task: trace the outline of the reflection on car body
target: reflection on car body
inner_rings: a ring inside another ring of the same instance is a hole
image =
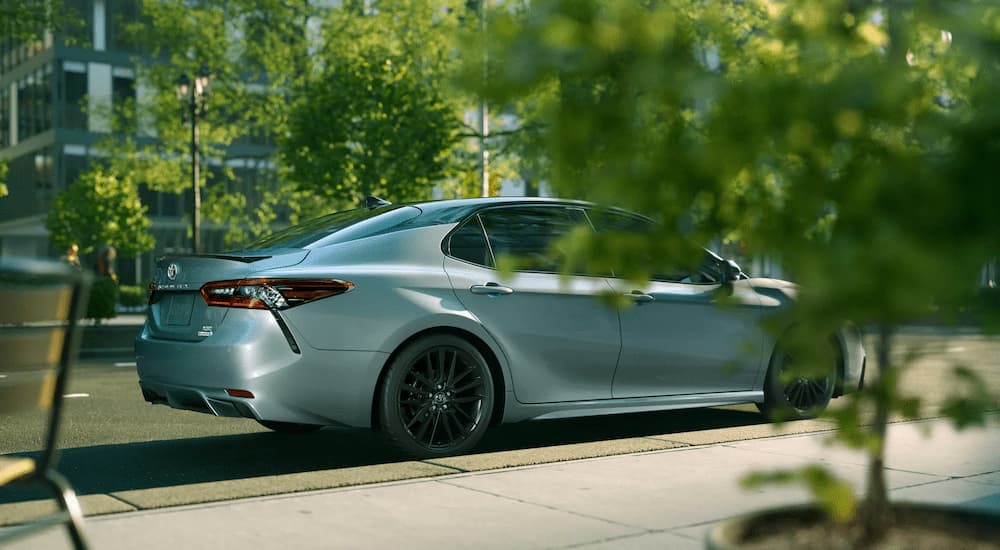
[[[788,380],[781,375],[793,362],[776,338],[762,328],[760,321],[787,307],[796,292],[791,282],[746,277],[735,265],[710,253],[698,272],[656,278],[640,289],[612,273],[558,275],[558,265],[547,253],[552,242],[580,225],[599,232],[608,227],[642,228],[649,220],[624,211],[601,209],[588,203],[538,198],[496,198],[391,205],[375,201],[369,207],[332,214],[273,235],[241,251],[226,254],[170,257],[158,261],[146,324],[135,342],[141,390],[147,401],[215,415],[250,418],[278,431],[308,431],[327,425],[377,428],[408,454],[432,456],[465,452],[476,444],[490,425],[507,422],[756,402],[765,413],[807,417],[821,410],[832,397],[859,387],[865,358],[858,331],[848,323],[832,337],[836,359],[822,375]],[[517,271],[505,279],[496,268],[497,257],[517,256]],[[611,292],[639,305],[615,310],[598,298]],[[722,295],[733,308],[716,306]]]

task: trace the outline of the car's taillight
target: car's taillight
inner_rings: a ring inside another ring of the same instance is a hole
[[[210,306],[256,309],[282,310],[326,297],[338,295],[355,288],[351,282],[333,279],[271,279],[259,278],[213,282],[202,285],[200,292],[206,303]]]

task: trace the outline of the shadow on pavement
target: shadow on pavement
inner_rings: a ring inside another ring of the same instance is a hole
[[[368,430],[328,428],[318,432],[295,435],[268,432],[73,448],[61,452],[60,468],[81,495],[143,489],[388,463],[409,460],[383,441],[379,434]],[[763,423],[762,418],[755,412],[728,409],[693,409],[685,410],[524,423],[494,427],[474,451],[479,453],[667,434],[725,427],[737,427]],[[30,489],[0,492],[0,504],[44,498],[45,494]]]

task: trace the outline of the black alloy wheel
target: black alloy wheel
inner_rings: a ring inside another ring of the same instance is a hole
[[[433,335],[416,341],[401,352],[390,366],[382,389],[380,403],[380,425],[393,444],[409,455],[431,457],[460,453],[466,451],[478,443],[488,427],[492,412],[494,387],[488,365],[480,352],[467,341],[452,335]]]
[[[770,421],[782,421],[814,418],[825,410],[832,398],[837,383],[837,371],[836,364],[832,362],[819,374],[801,372],[803,367],[797,364],[795,357],[779,345],[775,350],[769,367],[764,385],[764,403],[757,405],[762,414]],[[837,355],[831,354],[831,358]]]
[[[782,392],[787,403],[798,412],[805,413],[823,409],[829,401],[834,385],[831,375],[823,375],[816,377],[794,376],[793,371],[788,365],[795,364],[787,354],[782,363],[783,367],[780,373],[781,378],[790,377],[784,386]]]

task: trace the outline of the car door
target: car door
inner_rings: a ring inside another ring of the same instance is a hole
[[[458,227],[445,242],[446,257],[444,266],[459,299],[501,346],[509,361],[515,397],[522,403],[543,403],[610,398],[612,381],[620,349],[619,314],[599,301],[599,296],[611,290],[605,278],[580,275],[559,276],[557,263],[548,254],[551,243],[585,220],[581,210],[560,205],[532,205],[489,208],[474,215]],[[503,278],[496,268],[496,258],[517,257],[520,265],[510,278]]]
[[[717,256],[706,254],[706,260],[699,269],[689,272],[673,269],[664,274],[654,274],[652,282],[640,287],[614,276],[608,280],[616,292],[627,296],[634,304],[621,310],[622,349],[613,383],[613,397],[618,398],[665,396],[751,390],[760,370],[764,334],[757,322],[761,312],[759,298],[745,279],[722,284]],[[598,232],[610,228],[633,231],[649,230],[650,221],[622,213],[603,212],[591,217]]]

